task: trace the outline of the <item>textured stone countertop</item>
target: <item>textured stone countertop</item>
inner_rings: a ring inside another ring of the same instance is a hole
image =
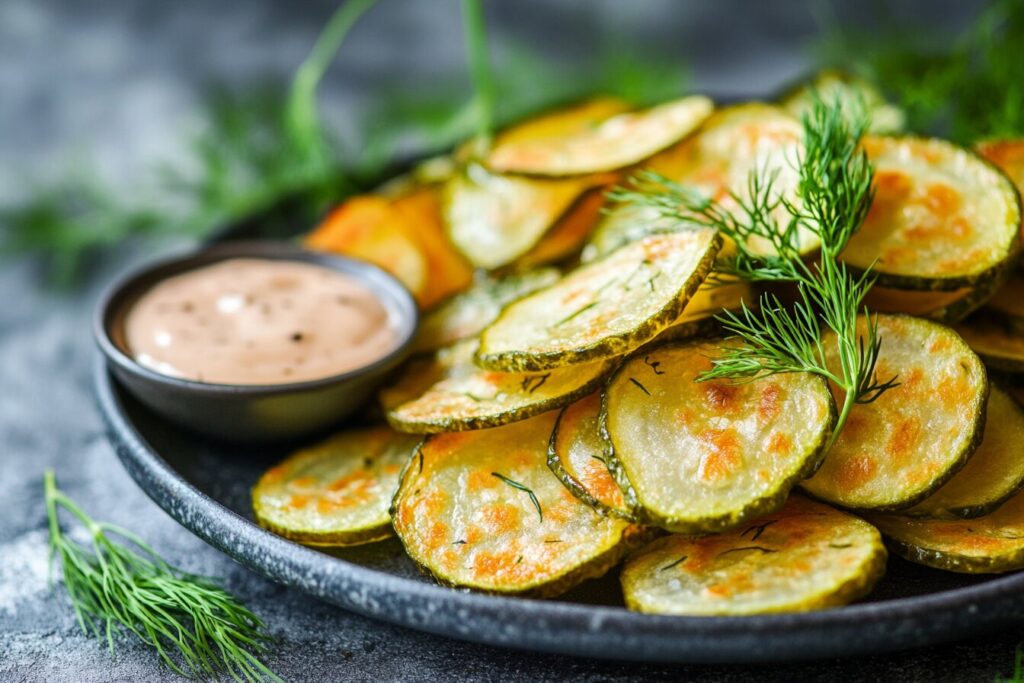
[[[149,651],[125,641],[114,656],[79,631],[65,595],[48,590],[46,538],[41,478],[44,467],[55,467],[62,487],[97,518],[120,523],[139,533],[170,561],[194,572],[218,577],[267,621],[278,640],[268,663],[287,680],[711,680],[864,680],[990,681],[1011,671],[1017,631],[914,652],[855,660],[758,667],[651,666],[581,660],[489,648],[418,633],[355,616],[254,575],[182,529],[134,486],[116,459],[93,403],[89,369],[94,354],[88,319],[100,284],[114,271],[159,247],[136,244],[95,265],[87,284],[61,295],[39,286],[38,263],[6,261],[0,265],[0,553],[0,680],[69,682],[174,680]],[[0,6],[0,201],[18,197],[28,176],[52,177],[76,152],[92,153],[103,175],[114,182],[130,180],[148,158],[174,156],[177,132],[193,123],[197,85],[213,77],[287,73],[300,60],[332,4],[253,1],[244,3],[6,0]],[[600,2],[605,24],[618,24],[668,45],[690,41],[698,58],[698,83],[717,83],[722,90],[769,89],[797,75],[806,65],[799,41],[812,27],[804,2],[769,3],[710,3],[643,0],[643,12],[631,12],[624,3]],[[354,111],[369,93],[368,73],[390,74],[397,63],[413,81],[457,69],[461,58],[455,0],[385,0],[354,38],[329,80],[327,101],[339,111]],[[495,12],[512,35],[553,39],[585,3],[528,1]],[[701,27],[730,11],[737,20],[723,39],[710,42]],[[657,17],[690,13],[676,33]],[[586,44],[561,46],[569,52],[586,50]]]

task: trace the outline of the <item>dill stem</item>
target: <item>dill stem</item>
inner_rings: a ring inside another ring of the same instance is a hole
[[[305,148],[306,153],[320,152],[321,130],[316,105],[316,90],[323,76],[349,31],[359,18],[374,4],[375,0],[348,0],[336,10],[319,36],[310,53],[297,70],[286,102],[285,121],[286,130],[295,143]]]
[[[825,451],[827,453],[832,449],[839,437],[848,418],[857,402],[857,398],[855,390],[851,389],[846,389],[843,404],[827,444]]]
[[[490,144],[493,127],[494,86],[487,44],[487,34],[481,0],[462,0],[462,12],[466,45],[473,84],[477,131],[477,144],[485,150]]]

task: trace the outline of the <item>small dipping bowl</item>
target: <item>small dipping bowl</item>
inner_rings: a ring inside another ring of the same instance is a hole
[[[131,271],[114,281],[103,294],[94,317],[94,335],[114,377],[141,403],[174,423],[215,438],[243,442],[291,439],[322,430],[346,418],[363,405],[386,376],[408,356],[418,322],[418,308],[410,293],[396,278],[372,264],[340,256],[306,250],[285,241],[225,242],[183,255],[161,259]],[[136,362],[127,346],[124,329],[126,315],[143,294],[164,279],[235,257],[302,262],[331,269],[349,276],[366,286],[392,315],[396,325],[396,348],[371,364],[339,374],[318,379],[276,384],[225,384],[201,382],[165,375]]]

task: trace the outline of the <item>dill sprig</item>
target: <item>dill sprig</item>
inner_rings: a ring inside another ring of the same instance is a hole
[[[717,262],[715,278],[795,283],[798,295],[789,309],[773,294],[763,294],[757,311],[744,306],[739,313],[728,312],[718,317],[729,336],[740,343],[723,347],[711,370],[700,375],[699,380],[728,379],[743,381],[778,373],[805,372],[827,378],[845,393],[829,446],[835,442],[855,404],[870,403],[896,385],[895,378],[879,382],[875,370],[881,345],[876,320],[863,306],[863,299],[875,280],[869,269],[855,277],[838,257],[865,219],[873,198],[873,169],[859,143],[868,123],[862,107],[847,118],[838,102],[828,106],[818,98],[804,119],[804,152],[793,162],[799,174],[796,192],[799,201],[792,201],[776,189],[777,173],[755,170],[750,175],[746,194],[731,193],[733,208],[708,198],[696,190],[647,171],[635,176],[631,189],[621,189],[612,194],[614,201],[639,203],[681,223],[717,229],[736,244],[736,253]],[[811,234],[820,242],[820,257],[809,263],[801,253],[802,236]],[[830,369],[823,333],[827,329],[835,333],[836,370]],[[768,253],[750,247],[750,238],[761,238],[773,247]],[[857,331],[858,313],[866,314],[867,323],[864,335]]]
[[[490,144],[493,127],[495,87],[488,50],[486,25],[481,0],[462,0],[463,28],[474,91],[473,108],[476,120],[476,143],[480,150],[486,149]]]
[[[162,663],[183,677],[209,677],[226,674],[236,681],[281,680],[260,659],[271,639],[262,620],[220,587],[207,580],[172,567],[136,535],[124,528],[92,520],[77,504],[58,488],[52,469],[44,474],[44,487],[49,526],[50,558],[60,557],[64,583],[83,633],[106,640],[113,653],[116,635],[128,631],[157,652]],[[90,544],[76,543],[61,530],[58,512],[62,508],[85,527]]]
[[[491,472],[492,475],[511,487],[517,490],[527,493],[538,514],[539,520],[542,524],[543,520],[543,511],[538,499],[532,489],[519,482],[509,478],[497,472]]]

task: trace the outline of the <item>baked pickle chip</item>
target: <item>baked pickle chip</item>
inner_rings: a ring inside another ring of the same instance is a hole
[[[472,363],[478,340],[469,338],[439,353],[433,362],[412,363],[395,385],[381,392],[381,401],[387,411],[387,420],[397,430],[410,433],[430,433],[471,430],[497,426],[524,419],[568,404],[598,388],[613,366],[611,361],[601,360],[576,366],[533,373],[487,371],[477,367]]]
[[[499,133],[494,143],[495,147],[549,141],[582,134],[613,116],[629,111],[632,107],[623,100],[611,97],[597,97],[539,114],[507,128]]]
[[[535,135],[522,139],[498,139],[486,160],[486,166],[497,172],[549,176],[570,176],[615,170],[635,164],[667,148],[695,131],[713,111],[714,105],[709,98],[697,94],[664,103],[645,110],[615,115],[570,134]]]
[[[534,293],[508,306],[493,324],[483,331],[476,361],[481,367],[507,371],[538,371],[618,356],[646,343],[682,315],[687,303],[708,273],[722,242],[716,231],[705,228],[673,233],[650,235],[628,244],[601,259],[580,267],[552,286]]]
[[[986,425],[982,442],[965,466],[950,480],[922,502],[901,514],[932,518],[971,518],[986,515],[1024,487],[1024,460],[1021,456],[1021,446],[1024,442],[1024,411],[1014,399],[993,383],[987,407]]]
[[[983,305],[1001,285],[1001,278],[992,278],[990,281],[952,291],[931,291],[899,289],[875,285],[868,292],[864,302],[865,306],[874,313],[887,313],[911,315],[926,318],[947,324],[955,324]]]
[[[852,112],[858,107],[866,108],[866,113],[870,116],[869,132],[880,134],[894,134],[904,130],[906,116],[902,109],[888,102],[878,88],[868,81],[855,75],[834,69],[826,69],[821,71],[811,80],[789,91],[783,98],[781,104],[785,109],[798,118],[811,112],[816,98],[826,103],[832,103],[838,101],[844,112]]]
[[[956,330],[973,350],[984,360],[985,364],[994,369],[1012,373],[1024,373],[1024,326],[1008,316],[982,309],[957,326]]]
[[[379,540],[392,535],[389,513],[389,503],[397,487],[401,469],[409,460],[418,442],[419,438],[397,433],[385,426],[341,432],[314,446],[300,450],[266,472],[251,491],[254,515],[260,525],[286,538],[311,546],[350,546]]]
[[[895,376],[899,384],[870,403],[855,406],[837,440],[816,475],[801,485],[815,497],[846,507],[885,510],[905,509],[921,501],[937,490],[964,465],[980,443],[984,428],[988,385],[987,374],[979,358],[952,329],[927,320],[895,315],[880,315],[876,318],[881,347],[876,367],[877,377],[885,381]],[[834,333],[826,333],[823,342],[830,368],[838,368]],[[865,335],[866,321],[862,316],[858,323],[860,335]],[[833,386],[837,404],[844,399]]]
[[[866,521],[795,495],[779,511],[749,522],[745,528],[721,534],[698,537],[674,535],[655,540],[628,560],[620,576],[626,605],[634,611],[677,615],[722,616],[808,611],[844,605],[867,595],[884,573],[887,554],[878,531]]]
[[[882,286],[916,290],[952,290],[974,286],[990,278],[1003,277],[1018,259],[1021,218],[1020,199],[1011,181],[998,169],[974,153],[945,141],[921,138],[867,136],[861,144],[876,169],[874,185],[876,193],[872,207],[860,230],[852,236],[841,257],[848,265],[861,270],[872,266]]]
[[[476,162],[470,162],[462,171],[451,178],[444,186],[444,216],[449,238],[456,247],[474,266],[491,270],[507,265],[526,254],[546,236],[587,189],[603,183],[607,178],[592,176],[553,180],[502,176],[490,172]]]
[[[600,433],[599,420],[601,405],[600,393],[595,393],[563,408],[551,437],[548,456],[548,467],[575,496],[605,514],[610,514],[627,519],[633,519],[633,513],[628,509],[622,491],[618,486],[607,465],[604,442]]]
[[[1024,568],[1024,493],[1018,493],[988,515],[972,519],[958,520],[929,520],[896,515],[873,514],[867,517],[886,537],[893,552],[913,562],[949,571],[964,573],[1000,573]]]
[[[525,255],[518,259],[512,266],[517,269],[529,268],[562,261],[578,253],[600,218],[604,205],[604,195],[607,185],[587,190],[541,241]]]
[[[374,195],[360,195],[349,199],[331,211],[315,229],[305,237],[305,245],[313,249],[327,251],[366,260],[386,270],[400,280],[410,291],[421,305],[428,290],[429,266],[427,257],[412,232],[406,216],[395,208],[389,199]]]
[[[473,432],[440,434],[426,438],[405,470],[391,508],[395,529],[411,559],[443,583],[495,593],[528,594],[542,598],[558,595],[583,580],[601,575],[616,564],[640,533],[638,527],[622,519],[602,515],[568,491],[545,465],[549,440],[558,412],[550,412],[515,424]]]
[[[1024,274],[1020,271],[1015,271],[1002,286],[985,304],[986,309],[1001,316],[1012,319],[1019,329],[1024,330]]]
[[[414,353],[437,350],[460,340],[478,335],[488,325],[495,320],[506,305],[532,292],[555,283],[562,277],[556,268],[539,268],[496,279],[490,278],[478,282],[469,289],[446,300],[424,314],[413,347]]]
[[[706,281],[695,293],[686,306],[682,315],[656,337],[652,344],[658,344],[662,342],[680,340],[712,333],[722,328],[716,317],[727,311],[739,312],[745,303],[749,309],[757,306],[758,298],[753,286],[745,281],[725,284],[717,284]]]
[[[676,182],[693,188],[718,201],[728,210],[741,210],[733,196],[748,199],[751,173],[774,176],[772,187],[773,196],[781,196],[799,206],[797,190],[799,175],[796,161],[803,152],[803,127],[800,121],[779,107],[760,103],[748,103],[722,109],[713,114],[698,133],[647,162],[644,166]],[[583,252],[586,259],[593,259],[645,234],[677,229],[679,221],[660,217],[658,210],[627,203],[612,206],[595,230]],[[798,238],[802,253],[811,253],[818,249],[819,241],[812,231],[801,228]],[[775,252],[771,242],[755,235],[748,242],[748,249],[756,254],[770,254]],[[779,226],[784,228],[789,223],[789,215],[781,205],[775,216]]]
[[[1006,173],[1008,177],[1012,180],[1018,189],[1024,192],[1024,139],[1006,139],[1002,140],[993,140],[980,143],[976,147],[977,152],[993,163]]]
[[[805,373],[780,374],[743,383],[722,381],[696,382],[697,376],[709,369],[723,342],[669,344],[637,353],[617,370],[605,389],[602,411],[602,431],[608,447],[608,464],[639,521],[679,533],[704,533],[736,527],[751,518],[780,508],[794,484],[810,475],[818,465],[836,419],[835,406],[824,379]]]

